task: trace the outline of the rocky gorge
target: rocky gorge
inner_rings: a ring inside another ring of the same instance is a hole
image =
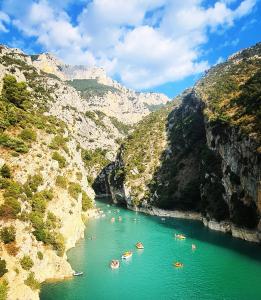
[[[187,90],[173,101],[174,105],[180,103],[175,109],[166,108],[162,109],[161,113],[157,112],[140,122],[121,147],[115,162],[103,170],[96,180],[94,186],[96,193],[106,193],[110,195],[114,202],[126,205],[130,208],[152,214],[186,217],[190,214],[197,213],[196,218],[202,220],[205,225],[212,229],[230,233],[236,237],[260,243],[261,239],[260,202],[261,197],[260,182],[260,81],[261,45],[257,44],[234,55],[225,62],[212,68],[197,82],[193,88]]]
[[[0,250],[0,293],[3,299],[39,299],[40,284],[49,279],[60,279],[72,276],[73,271],[67,260],[66,251],[75,246],[78,240],[84,237],[85,221],[92,217],[99,217],[99,212],[95,207],[95,195],[107,195],[116,203],[149,214],[163,217],[186,218],[201,221],[211,229],[228,233],[245,240],[261,243],[260,138],[260,89],[261,43],[233,55],[225,62],[213,67],[190,89],[186,90],[172,101],[164,95],[152,93],[139,93],[124,87],[107,76],[103,69],[66,65],[50,54],[28,55],[19,50],[1,46],[0,51]]]

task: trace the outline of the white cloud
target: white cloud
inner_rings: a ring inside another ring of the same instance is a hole
[[[79,0],[85,4],[76,21],[72,22],[70,18],[69,7],[73,0],[58,1],[44,0],[28,0],[20,12],[17,8],[18,0],[8,0],[3,6],[4,11],[10,15],[14,24],[27,36],[35,37],[37,41],[45,50],[53,52],[68,63],[78,63],[103,66],[112,75],[118,75],[124,83],[128,86],[140,89],[153,87],[171,81],[175,81],[200,72],[208,67],[208,62],[201,59],[202,51],[202,46],[206,44],[209,36],[215,32],[221,32],[234,25],[237,20],[250,13],[254,7],[257,0],[241,0],[237,5],[235,0],[217,0],[213,5],[204,6],[206,2],[202,0],[97,0],[90,1]]]
[[[47,51],[54,53],[69,63],[83,63],[94,66],[96,61],[94,55],[86,48],[91,38],[86,35],[80,34],[79,28],[71,24],[69,15],[63,10],[55,10],[46,0],[42,0],[34,3],[28,8],[27,14],[23,17],[18,15],[13,21],[13,24],[21,30],[25,35],[29,36],[36,37],[38,43],[42,45]]]
[[[7,25],[10,21],[10,20],[9,16],[5,13],[1,11],[0,12],[0,31],[7,32],[8,32],[8,30],[6,26],[6,23]]]
[[[236,18],[239,18],[244,16],[250,13],[254,7],[256,3],[256,0],[246,0],[242,1],[237,9],[236,9],[234,14]]]
[[[190,47],[187,43],[188,42],[185,38],[181,38],[174,40],[168,38],[162,35],[159,31],[147,26],[142,26],[128,33],[123,42],[118,45],[116,49],[116,55],[118,62],[117,68],[120,70],[123,82],[125,82],[136,88],[147,88],[161,84],[162,84],[168,81],[174,81],[192,74],[202,71],[208,67],[206,62],[196,63],[192,62],[197,59],[198,54],[196,50]]]

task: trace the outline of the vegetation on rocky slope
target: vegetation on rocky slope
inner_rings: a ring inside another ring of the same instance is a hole
[[[75,179],[68,171],[66,158],[71,156],[68,144],[69,138],[64,136],[68,130],[67,126],[60,120],[54,117],[44,114],[47,108],[46,101],[51,100],[50,91],[41,85],[39,77],[44,75],[34,74],[35,70],[22,61],[5,56],[0,59],[4,66],[12,62],[15,74],[17,68],[26,75],[26,82],[22,81],[18,82],[15,76],[9,74],[4,76],[2,91],[0,97],[0,151],[1,155],[0,180],[0,220],[1,224],[0,237],[1,251],[6,251],[7,255],[14,257],[19,253],[20,249],[17,243],[16,228],[18,221],[28,225],[22,234],[34,237],[36,241],[43,242],[47,249],[53,249],[59,257],[64,255],[66,241],[60,231],[61,221],[48,207],[57,195],[52,188],[43,188],[46,184],[43,174],[48,171],[40,161],[43,157],[51,157],[58,162],[60,168],[65,169],[56,180],[58,189],[64,181],[69,183],[63,184],[68,193],[69,198],[71,194],[79,202],[78,196],[82,195],[82,211],[92,208],[93,203],[89,196],[79,183],[84,179],[78,174]],[[30,270],[35,262],[27,255],[17,262],[24,271]],[[40,285],[31,271],[24,283],[33,289],[39,289]],[[33,171],[33,165],[27,164],[28,170],[21,170],[23,161],[27,161],[30,156],[32,161],[39,160],[39,166]],[[0,260],[0,277],[4,276],[9,271],[5,260]],[[6,299],[7,291],[7,283],[0,279],[1,298]],[[39,251],[41,259],[45,259],[44,254]],[[26,181],[21,179],[28,172]],[[78,182],[73,182],[67,178],[71,177]],[[20,160],[14,163],[18,155]],[[75,186],[79,186],[76,192]],[[46,144],[46,140],[51,141]]]
[[[249,134],[260,141],[261,121],[261,65],[260,55],[261,51],[261,43],[249,49],[246,49],[229,60],[221,64],[210,69],[204,78],[197,83],[196,89],[200,96],[207,105],[205,112],[211,123],[220,123],[240,127],[244,133]]]
[[[76,79],[68,81],[67,81],[70,85],[74,87],[77,91],[79,91],[84,98],[88,98],[94,96],[102,96],[107,93],[110,92],[116,92],[118,91],[116,88],[99,83],[98,83],[96,79]]]
[[[110,179],[113,183],[111,184],[120,187],[125,181],[131,189],[132,201],[137,205],[148,193],[148,184],[151,180],[151,175],[160,164],[161,155],[166,143],[166,138],[165,127],[168,113],[172,110],[172,105],[168,105],[147,116],[135,126],[132,132],[124,141],[121,147],[120,154],[120,159],[122,159],[122,163],[113,170]],[[97,181],[94,186],[97,187]]]

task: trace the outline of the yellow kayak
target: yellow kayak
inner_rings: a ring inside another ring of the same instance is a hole
[[[175,262],[177,263],[174,263],[174,266],[177,268],[179,268],[183,267],[183,263],[179,262]]]
[[[132,252],[131,251],[127,251],[122,254],[122,259],[127,259],[131,257],[132,257]]]
[[[175,238],[182,240],[186,239],[185,235],[179,234],[175,234]]]

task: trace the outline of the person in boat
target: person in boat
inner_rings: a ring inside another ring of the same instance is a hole
[[[194,244],[192,244],[192,250],[196,250],[196,245]]]
[[[174,266],[177,268],[183,267],[183,263],[179,262],[175,262]]]
[[[181,234],[175,234],[175,238],[180,239],[186,239],[185,235]]]
[[[112,260],[110,265],[112,269],[116,269],[119,268],[120,265],[119,260]]]
[[[139,243],[136,243],[136,248],[139,249],[144,249],[144,247],[142,243],[141,242],[137,242]]]
[[[74,271],[73,276],[79,276],[83,275],[83,272],[75,272]]]
[[[131,257],[132,256],[132,252],[131,251],[127,251],[123,253],[122,258],[122,259],[126,259]]]
[[[111,219],[112,224],[114,221],[115,223],[115,218],[113,216]]]

